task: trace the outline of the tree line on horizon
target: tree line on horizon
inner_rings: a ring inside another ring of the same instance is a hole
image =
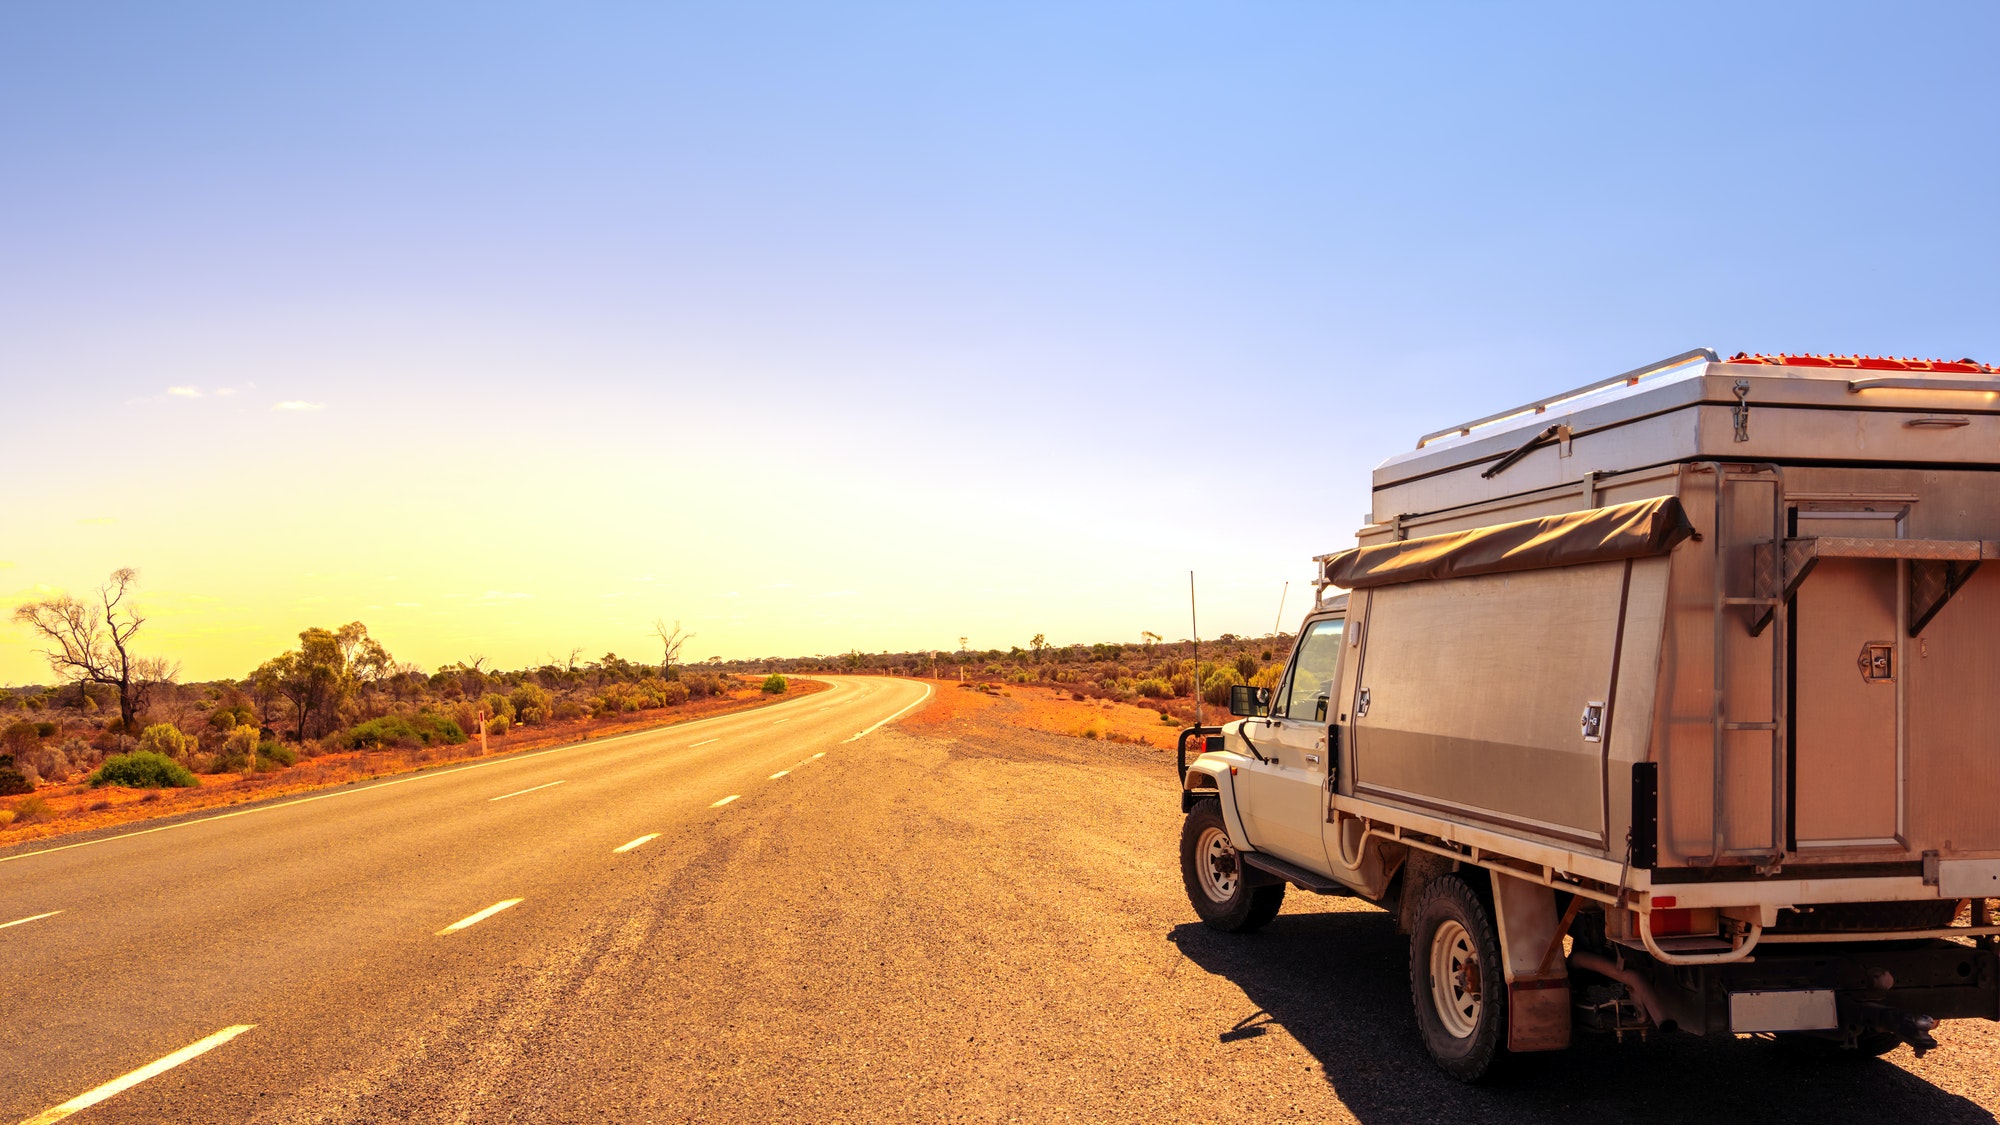
[[[1145,631],[1137,643],[1052,644],[1039,632],[1022,645],[973,651],[962,637],[958,649],[784,657],[682,664],[679,655],[692,636],[677,623],[655,622],[663,659],[655,665],[610,654],[586,661],[580,648],[531,668],[496,670],[478,655],[428,671],[397,659],[359,622],[301,630],[299,644],[263,661],[241,678],[182,683],[177,662],[134,646],[147,618],[131,604],[138,572],[124,568],[113,572],[91,600],[61,594],[15,607],[12,620],[38,638],[56,683],[0,689],[0,792],[99,770],[108,758],[137,753],[163,759],[184,772],[232,773],[281,768],[305,757],[338,750],[459,745],[481,730],[501,736],[516,727],[679,707],[691,701],[756,690],[742,675],[831,673],[929,676],[990,684],[1040,684],[1077,696],[1154,706],[1166,718],[1192,720],[1198,702],[1224,707],[1233,684],[1274,685],[1292,640],[1286,633],[1257,638],[1227,634],[1199,645]]]

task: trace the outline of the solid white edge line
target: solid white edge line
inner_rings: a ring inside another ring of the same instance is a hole
[[[739,718],[751,713],[747,710],[597,739],[589,739],[541,750],[525,752],[440,770],[420,771],[355,788],[344,788],[280,803],[242,810],[8,856],[0,856],[0,863],[60,852],[243,816],[289,808],[310,802],[367,792],[396,785],[457,775],[472,770],[524,761],[550,754],[583,748],[594,748],[625,739],[656,735],[697,725]],[[756,711],[803,703],[813,696],[804,696],[799,699],[752,709]]]
[[[256,1025],[233,1025],[153,1062],[23,1121],[20,1125],[48,1125],[113,1096],[197,1057],[252,1029]]]
[[[788,775],[790,771],[789,769],[785,770],[782,770],[769,776],[768,780],[775,780],[780,779]]]
[[[740,799],[740,794],[732,794],[712,803],[710,808],[718,808]]]
[[[55,916],[64,912],[63,910],[57,910],[22,918],[0,924],[0,930]]]
[[[518,898],[513,898],[499,902],[454,923],[436,932],[435,936],[443,936],[472,926],[520,903],[525,900]]]
[[[660,833],[648,833],[613,849],[615,854],[622,854],[635,849],[659,837]]]
[[[496,797],[489,798],[489,801],[498,801],[548,788],[565,783],[565,779],[550,782]]]
[[[817,752],[811,757],[814,759],[824,758],[826,752],[822,751],[821,752]]]

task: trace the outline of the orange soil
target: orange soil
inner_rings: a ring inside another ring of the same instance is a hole
[[[110,786],[94,789],[82,784],[46,785],[1,807],[14,810],[27,800],[40,799],[47,811],[31,821],[0,828],[0,847],[25,841],[318,789],[481,757],[479,737],[475,736],[458,746],[337,752],[299,760],[298,765],[249,776],[234,774],[200,775],[197,788],[149,790]],[[516,728],[508,734],[487,737],[488,757],[656,728],[775,703],[826,690],[827,682],[789,677],[789,692],[774,698],[748,685],[726,697],[705,699],[667,708],[603,719],[577,719]]]
[[[1014,705],[1009,720],[1015,725],[1054,734],[1129,743],[1171,750],[1183,723],[1179,720],[1163,721],[1157,708],[1094,699],[1076,700],[1067,689],[1034,685],[1008,685],[995,687],[991,694],[973,689],[971,682],[962,687],[957,681],[929,681],[935,690],[929,703],[901,721],[901,725],[919,729],[942,726],[962,716],[970,716],[997,707],[1003,697]]]

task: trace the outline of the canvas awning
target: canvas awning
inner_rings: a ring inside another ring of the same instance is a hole
[[[1329,558],[1324,572],[1327,582],[1340,588],[1357,589],[1417,581],[1513,572],[1662,555],[1696,533],[1679,500],[1672,496],[1353,549]]]

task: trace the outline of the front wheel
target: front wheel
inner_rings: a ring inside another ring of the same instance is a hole
[[[1249,932],[1268,924],[1279,912],[1285,890],[1284,883],[1250,886],[1244,865],[1229,838],[1217,799],[1205,798],[1196,802],[1184,821],[1181,845],[1181,857],[1185,889],[1196,912],[1208,926],[1226,932]]]
[[[1410,980],[1418,1025],[1426,1047],[1436,1064],[1452,1077],[1475,1083],[1487,1077],[1504,1053],[1507,1021],[1507,991],[1497,935],[1490,910],[1468,883],[1456,877],[1442,877],[1422,889],[1412,934]]]

